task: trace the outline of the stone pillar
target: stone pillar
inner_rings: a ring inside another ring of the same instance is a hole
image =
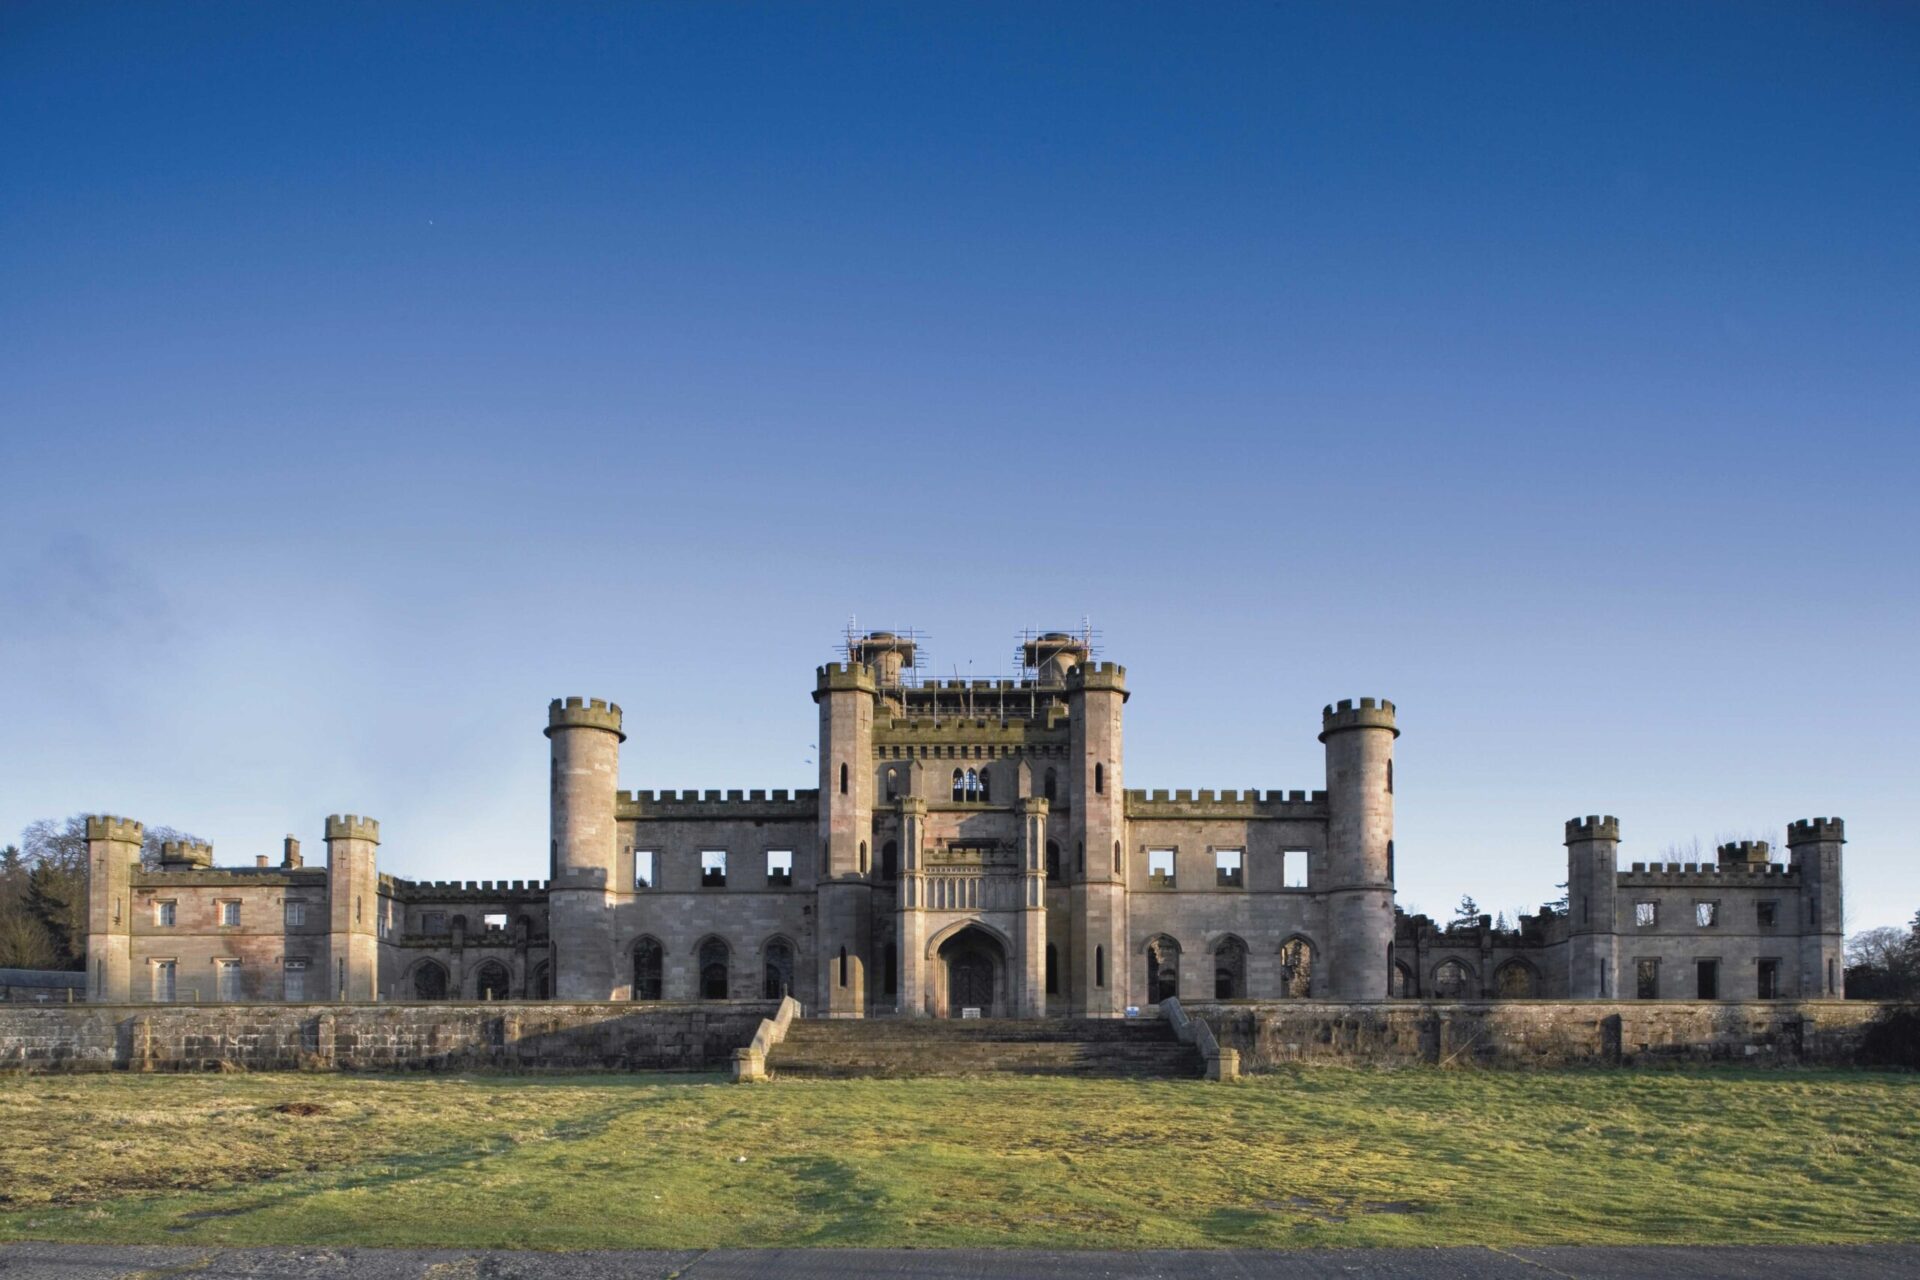
[[[89,868],[87,991],[90,1002],[125,1003],[132,998],[131,953],[131,874],[139,862],[144,833],[141,822],[109,815],[88,816],[85,822]]]
[[[1615,817],[1593,815],[1570,820],[1565,824],[1569,921],[1569,997],[1576,999],[1616,999],[1620,997],[1616,912],[1619,824]]]
[[[1325,707],[1321,737],[1326,756],[1328,823],[1328,935],[1324,946],[1329,974],[1328,993],[1337,1000],[1383,1000],[1389,996],[1389,955],[1394,929],[1391,865],[1394,824],[1392,765],[1397,726],[1392,702],[1365,698]]]
[[[928,1014],[927,968],[924,953],[926,948],[924,854],[927,802],[922,796],[910,795],[898,800],[901,837],[897,937],[900,954],[899,983],[901,1010],[907,1017],[922,1017]]]
[[[616,984],[614,909],[619,839],[616,813],[619,745],[625,740],[620,707],[601,700],[574,697],[550,702],[547,734],[551,754],[549,931],[553,950],[552,971],[555,999],[602,1001],[609,999]]]
[[[1045,848],[1049,802],[1043,797],[1027,795],[1015,801],[1021,824],[1021,910],[1015,941],[1018,954],[1009,958],[1010,966],[1021,974],[1013,992],[1015,1017],[1034,1018],[1045,1016],[1044,969],[1046,939],[1045,882]]]
[[[330,909],[330,970],[326,976],[328,993],[333,999],[356,1001],[375,1000],[378,964],[377,927],[378,914],[376,852],[379,842],[379,823],[373,819],[350,814],[329,816],[324,827],[328,850],[328,885]]]
[[[1842,848],[1845,842],[1842,818],[1803,819],[1790,825],[1787,838],[1791,863],[1801,885],[1799,972],[1799,995],[1804,999],[1840,999],[1844,996],[1843,951]]]

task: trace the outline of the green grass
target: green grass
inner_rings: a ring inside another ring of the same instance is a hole
[[[748,1087],[689,1077],[364,1077],[321,1075],[18,1077],[0,1080],[0,1240],[567,1248],[816,1245],[1166,1247],[1893,1240],[1920,1237],[1920,1076],[1847,1072],[1504,1072],[1309,1068],[1231,1084],[1042,1080],[795,1082]],[[274,1109],[314,1103],[314,1115]]]

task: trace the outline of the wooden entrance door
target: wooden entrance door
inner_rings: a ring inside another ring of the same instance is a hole
[[[976,951],[968,951],[954,957],[949,962],[948,1004],[951,1016],[958,1017],[964,1007],[978,1007],[984,1016],[991,1012],[993,1000],[993,967],[990,958]]]

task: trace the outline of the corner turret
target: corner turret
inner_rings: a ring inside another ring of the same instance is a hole
[[[337,1000],[370,1001],[376,998],[378,889],[377,851],[380,841],[380,824],[374,819],[355,814],[335,814],[325,820],[324,833],[328,851],[329,940],[333,971],[330,992]]]
[[[550,921],[555,945],[551,964],[556,998],[567,1000],[607,1000],[614,990],[616,975],[610,907],[617,885],[618,838],[617,807],[619,748],[625,737],[620,706],[600,699],[571,697],[551,701],[545,735],[550,741]]]
[[[1344,700],[1323,708],[1321,740],[1325,747],[1328,815],[1327,844],[1329,930],[1326,950],[1333,998],[1374,1001],[1389,996],[1390,950],[1393,939],[1394,810],[1393,753],[1398,731],[1394,704],[1384,699],[1364,698],[1358,701]]]
[[[1618,949],[1615,907],[1620,823],[1613,815],[1591,815],[1568,820],[1565,825],[1570,943],[1569,958],[1569,993],[1573,998],[1590,999],[1618,998]]]
[[[1836,816],[1797,820],[1789,826],[1787,836],[1792,868],[1798,873],[1806,906],[1805,925],[1801,934],[1800,993],[1803,998],[1841,998],[1844,928],[1842,889],[1842,850],[1845,843],[1844,822]]]
[[[89,999],[98,1002],[126,1003],[131,997],[131,920],[130,887],[132,872],[139,862],[144,835],[143,823],[114,815],[96,815],[87,817],[85,827],[88,856],[88,931],[87,938]]]

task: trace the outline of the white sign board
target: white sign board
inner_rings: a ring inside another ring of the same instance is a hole
[[[980,1019],[982,1016],[982,1011],[980,1007],[963,1007],[961,1011],[961,1019]]]

